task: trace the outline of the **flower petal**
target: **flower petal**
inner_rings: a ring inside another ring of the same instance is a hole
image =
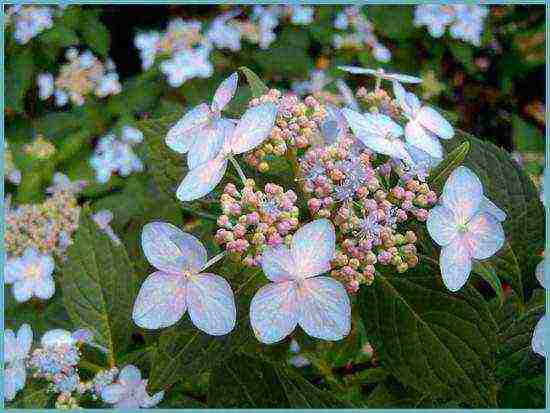
[[[291,254],[290,249],[286,246],[282,245],[280,246],[267,248],[263,253],[260,259],[260,263],[267,278],[274,282],[286,281],[295,278],[293,274],[296,272],[296,264]]]
[[[187,286],[187,300],[190,318],[195,326],[208,334],[217,336],[226,334],[233,330],[236,320],[236,310],[233,292],[230,286],[226,280],[218,275],[207,273],[202,273],[198,275],[190,277]]]
[[[55,290],[55,283],[53,277],[48,274],[43,276],[39,279],[35,281],[33,288],[34,295],[39,298],[45,300],[49,299],[54,296]]]
[[[219,153],[222,148],[226,138],[234,128],[233,123],[224,119],[220,119],[212,122],[208,125],[197,132],[197,136],[189,151],[187,158],[188,168],[193,169],[203,163],[215,158]]]
[[[114,404],[119,402],[124,399],[127,395],[127,388],[120,384],[116,383],[114,384],[108,385],[104,387],[101,392],[101,397],[103,401],[107,403]]]
[[[4,269],[5,272],[4,277],[4,284],[11,284],[23,276],[24,272],[25,264],[22,258],[14,257],[7,260]]]
[[[25,323],[25,324],[21,325],[18,331],[17,336],[17,358],[23,359],[27,356],[30,351],[33,341],[33,333],[30,325]]]
[[[184,276],[167,274],[162,272],[156,272],[148,276],[142,285],[135,302],[132,316],[134,321],[138,326],[149,329],[157,329],[167,327],[176,323],[182,316],[186,309],[186,280]]]
[[[238,74],[235,72],[220,84],[215,92],[211,107],[213,112],[221,112],[233,97],[236,91],[238,82]]]
[[[458,233],[456,219],[454,213],[448,208],[444,206],[435,206],[430,212],[426,223],[429,234],[436,243],[441,246],[445,246],[454,240]]]
[[[210,114],[210,109],[206,103],[202,103],[189,111],[168,131],[165,141],[168,147],[177,152],[183,154],[187,152],[193,143],[196,136],[196,132],[207,124]]]
[[[168,273],[177,274],[181,274],[187,271],[196,274],[207,261],[207,251],[199,240],[192,235],[184,232],[175,226],[171,224],[163,222],[151,222],[144,226],[142,232],[141,242],[144,253],[147,259],[155,268]]]
[[[32,297],[33,287],[32,282],[27,280],[19,280],[14,282],[12,286],[12,290],[15,300],[20,303],[28,301]]]
[[[10,363],[14,362],[17,356],[18,352],[18,343],[14,331],[10,329],[6,329],[4,332],[4,353],[5,363]]]
[[[413,120],[408,122],[405,128],[406,141],[411,145],[422,150],[435,158],[443,158],[443,148],[437,137],[427,130],[416,120]]]
[[[494,216],[498,221],[502,222],[507,219],[505,218],[507,217],[506,213],[490,200],[485,196],[483,196],[481,201],[480,210],[488,213]]]
[[[181,201],[189,201],[201,198],[211,192],[218,184],[222,179],[225,173],[227,166],[227,161],[223,156],[219,156],[203,164],[202,164],[189,172],[179,186],[176,193],[177,198]]]
[[[483,194],[483,189],[482,184],[476,174],[466,167],[460,166],[454,170],[448,178],[444,186],[441,198],[443,204],[454,212],[460,224],[466,224],[477,212],[480,206]]]
[[[443,282],[448,289],[453,292],[458,291],[466,282],[472,269],[471,254],[465,240],[459,236],[453,242],[442,248],[440,256],[440,266]]]
[[[478,213],[468,222],[468,230],[466,234],[466,239],[470,247],[472,253],[472,257],[476,259],[485,259],[495,254],[502,246],[504,244],[505,238],[504,232],[501,224],[493,215],[486,213]]]
[[[251,302],[250,307],[250,322],[255,335],[259,341],[268,344],[279,342],[291,333],[296,327],[299,317],[299,311],[297,299],[297,285],[293,280],[280,283],[271,283],[263,287],[256,293]]]
[[[545,283],[546,285],[545,276],[545,268],[546,258],[545,258],[537,265],[536,270],[536,275],[537,279],[542,287],[546,289]]]
[[[276,105],[272,103],[264,103],[247,109],[234,129],[231,139],[231,149],[234,154],[241,154],[257,147],[269,136],[274,126],[278,109]]]
[[[151,397],[146,394],[142,397],[140,403],[140,407],[145,408],[151,408],[156,406],[163,399],[164,395],[164,391],[160,391],[155,394]]]
[[[321,276],[304,280],[303,291],[299,293],[300,301],[300,315],[299,324],[308,335],[319,339],[335,341],[344,338],[349,334],[351,327],[351,307],[349,297],[345,289],[341,283],[330,277]]]
[[[451,139],[454,135],[454,130],[451,124],[440,114],[432,108],[427,106],[423,106],[420,110],[416,118],[420,124],[439,137],[445,139]]]
[[[15,369],[8,367],[4,369],[4,378],[3,387],[4,399],[7,401],[12,401],[15,397],[17,391],[15,380]]]
[[[121,384],[125,386],[136,387],[141,384],[141,373],[139,369],[131,364],[124,367],[121,371],[119,375],[119,380]]]
[[[547,319],[546,315],[540,318],[540,319],[535,327],[531,343],[533,351],[541,356],[546,357],[545,342],[544,338],[545,334],[545,330],[547,325]]]
[[[43,347],[49,347],[61,345],[65,345],[70,346],[74,345],[75,341],[72,335],[69,331],[62,329],[54,329],[46,332],[41,338],[40,342]]]
[[[300,228],[293,236],[290,249],[296,266],[296,274],[304,278],[312,277],[321,274],[330,270],[330,262],[334,256],[335,246],[335,230],[333,225],[328,219],[318,219]]]

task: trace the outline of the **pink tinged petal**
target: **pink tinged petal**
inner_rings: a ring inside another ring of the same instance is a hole
[[[426,128],[439,137],[445,139],[451,139],[454,135],[454,130],[451,124],[442,116],[437,111],[430,107],[424,105],[420,110],[416,118],[420,124]]]
[[[290,249],[295,263],[297,263],[296,274],[304,278],[312,277],[321,274],[330,270],[330,262],[334,256],[335,246],[335,230],[333,225],[328,219],[318,219],[300,228],[293,236]]]
[[[465,224],[478,212],[481,202],[483,194],[483,189],[482,184],[476,174],[466,167],[460,166],[454,170],[448,178],[444,186],[441,198],[443,204],[450,209],[456,214],[459,223]]]
[[[6,329],[4,332],[4,358],[6,363],[10,363],[14,362],[17,356],[18,352],[18,345],[15,333],[10,329]]]
[[[196,132],[201,128],[207,124],[210,116],[210,109],[206,103],[202,103],[189,111],[168,131],[165,141],[168,147],[177,152],[183,154],[189,150],[196,136]]]
[[[33,288],[34,295],[39,298],[45,300],[49,299],[54,296],[55,290],[55,283],[53,277],[50,275],[46,275],[35,281]]]
[[[23,324],[19,329],[17,335],[17,356],[20,360],[26,357],[30,351],[32,345],[33,339],[33,333],[30,324]]]
[[[93,332],[88,329],[78,329],[71,334],[72,338],[76,341],[82,343],[92,344],[93,342]]]
[[[55,268],[55,263],[52,257],[48,255],[42,255],[40,262],[41,271],[43,275],[51,275],[53,272]]]
[[[414,94],[407,92],[401,84],[397,81],[393,81],[393,91],[397,102],[407,117],[411,118],[415,116],[420,108],[420,103],[418,99]]]
[[[222,119],[211,122],[208,126],[203,128],[197,133],[197,137],[191,147],[187,157],[188,168],[193,169],[202,164],[216,157],[222,148],[228,132],[232,131],[234,127],[232,122]]]
[[[24,273],[24,263],[21,258],[11,258],[8,259],[4,268],[5,272],[4,276],[4,280],[5,284],[11,284],[22,277]]]
[[[127,397],[127,388],[120,384],[116,383],[104,387],[101,392],[101,397],[104,402],[111,404],[119,403],[120,402]]]
[[[299,309],[297,299],[297,285],[293,280],[280,283],[271,283],[263,287],[256,293],[251,302],[250,309],[250,322],[255,335],[259,341],[268,344],[279,342],[295,330],[299,317]]]
[[[246,110],[234,130],[231,139],[231,149],[234,154],[240,154],[251,150],[257,147],[266,139],[267,139],[273,128],[278,110],[276,105],[272,103],[267,103],[255,106]]]
[[[218,156],[218,157],[207,162],[190,171],[189,172],[181,183],[177,190],[176,195],[180,201],[190,201],[201,198],[211,192],[218,184],[222,179],[225,173],[227,166],[227,161],[224,157]]]
[[[487,197],[483,196],[481,201],[480,210],[488,213],[494,216],[498,221],[502,222],[506,220],[506,213],[490,200]]]
[[[164,391],[160,391],[152,396],[153,397],[149,397],[146,393],[140,402],[140,406],[143,408],[150,408],[156,406],[163,399],[164,395]]]
[[[15,380],[15,373],[16,375],[15,369],[11,368],[5,368],[4,373],[4,380],[3,387],[4,399],[7,401],[12,401],[15,397],[17,390]]]
[[[446,246],[454,240],[458,233],[458,229],[455,214],[448,208],[444,206],[437,206],[431,209],[426,223],[429,234],[436,243],[441,246]]]
[[[141,374],[139,369],[133,365],[126,365],[122,370],[119,375],[119,380],[121,384],[125,386],[136,387],[140,385],[142,381],[141,378]]]
[[[405,130],[406,141],[411,145],[422,150],[435,158],[443,158],[443,148],[438,138],[425,128],[416,120],[412,120],[407,123]]]
[[[157,272],[150,275],[143,283],[134,304],[133,313],[133,320],[139,326],[148,329],[157,329],[167,327],[176,323],[183,315],[186,309],[186,277],[179,275],[173,275],[160,272]]]
[[[440,267],[443,281],[445,285],[450,291],[455,292],[462,288],[469,276],[472,266],[472,260],[470,251],[463,237],[457,237],[453,242],[442,248],[440,256]]]
[[[344,338],[349,334],[351,327],[351,307],[349,298],[345,289],[341,283],[330,277],[321,276],[305,280],[299,292],[300,312],[299,324],[308,335],[319,339],[335,341]]]
[[[215,274],[205,273],[190,277],[187,286],[187,299],[190,318],[195,326],[208,334],[217,336],[226,334],[233,330],[236,320],[236,310],[233,293],[231,287],[225,279]]]
[[[544,259],[537,265],[536,270],[536,277],[542,287],[546,289],[545,272],[546,259]]]
[[[25,386],[26,378],[26,367],[24,361],[20,361],[14,364],[11,368],[12,372],[12,376],[11,378],[15,387],[16,391],[22,390]]]
[[[162,271],[173,274],[181,274],[187,271],[196,274],[207,261],[207,251],[199,240],[192,235],[184,232],[172,224],[161,222],[153,222],[147,224],[143,227],[141,243],[145,255],[148,261],[156,268]]]
[[[32,297],[33,289],[33,282],[26,280],[20,280],[15,282],[14,282],[12,286],[12,290],[15,300],[20,303],[28,301]]]
[[[280,246],[267,248],[263,253],[260,259],[260,263],[262,267],[263,271],[267,278],[274,282],[281,282],[296,278],[292,275],[296,272],[296,264],[291,254],[290,249],[286,246],[282,245]]]
[[[212,103],[212,112],[221,112],[233,97],[236,91],[238,82],[238,74],[235,72],[221,83],[217,89],[214,96]]]
[[[465,239],[469,246],[472,253],[472,257],[476,259],[485,259],[490,257],[496,253],[503,245],[505,240],[504,232],[501,224],[495,217],[487,213],[477,213],[468,224],[468,230],[465,235]]]
[[[545,330],[547,325],[547,318],[545,314],[538,322],[534,330],[531,343],[533,351],[543,357],[546,357],[545,342],[544,338],[545,334]]]
[[[40,342],[43,347],[48,347],[60,345],[65,345],[70,346],[74,345],[75,341],[72,335],[69,331],[61,329],[54,329],[50,330],[43,335]]]

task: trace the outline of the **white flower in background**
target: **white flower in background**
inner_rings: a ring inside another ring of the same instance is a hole
[[[297,25],[308,25],[312,23],[314,19],[314,8],[310,6],[300,5],[291,5],[290,8],[291,19],[291,23]]]
[[[5,265],[5,276],[4,283],[12,285],[12,290],[15,300],[19,302],[25,302],[34,296],[44,300],[50,299],[54,295],[55,289],[55,284],[52,275],[55,266],[53,258],[47,254],[42,254],[36,249],[32,247],[28,247],[21,257],[13,257],[8,259]]]
[[[389,117],[382,114],[360,113],[347,108],[343,108],[342,113],[354,134],[366,147],[377,153],[384,154],[396,159],[402,160],[408,164],[413,163],[404,143],[400,138],[403,134],[403,128]]]
[[[351,327],[351,309],[349,297],[343,285],[334,278],[320,275],[330,270],[330,264],[335,252],[335,230],[331,222],[326,219],[318,219],[300,228],[293,236],[290,248],[286,246],[272,247],[265,250],[260,260],[264,273],[272,282],[261,288],[252,299],[250,307],[250,321],[255,335],[260,342],[268,344],[279,342],[295,330],[299,324],[305,332],[312,337],[333,341],[341,340],[349,334]]]
[[[149,32],[143,32],[137,34],[134,40],[134,44],[136,48],[140,51],[140,57],[142,62],[142,66],[143,70],[147,70],[153,66],[156,56],[159,50],[160,33],[156,31],[151,31]]]
[[[447,139],[451,139],[454,135],[454,130],[451,124],[436,111],[432,108],[428,106],[422,106],[419,100],[413,93],[407,92],[399,82],[393,81],[393,88],[396,100],[408,121],[405,127],[405,135],[407,143],[420,149],[437,159],[443,159],[443,148],[438,138]]]
[[[39,90],[39,97],[41,100],[45,100],[52,96],[55,90],[54,79],[53,75],[50,73],[40,73],[37,78],[37,83]]]
[[[147,392],[147,380],[142,379],[139,369],[132,365],[127,365],[121,371],[116,382],[112,384],[103,387],[101,391],[101,397],[104,402],[111,404],[117,408],[151,408],[157,405],[162,399],[164,395],[164,391],[159,392],[150,397]]]
[[[240,14],[241,10],[235,10],[221,15],[215,18],[212,22],[206,35],[209,41],[213,43],[219,50],[225,48],[235,52],[241,50],[241,39],[242,35],[240,30],[235,26],[231,24],[230,20]]]
[[[267,6],[255,5],[253,8],[252,21],[257,23],[259,26],[259,45],[261,49],[267,49],[276,39],[276,35],[273,30],[279,25],[280,8],[277,6]]]
[[[236,320],[236,310],[233,293],[230,286],[225,279],[215,274],[202,272],[211,265],[207,260],[207,251],[198,239],[170,224],[162,222],[153,222],[145,225],[142,232],[141,244],[146,258],[157,270],[146,278],[140,289],[133,308],[133,320],[138,326],[149,329],[165,328],[178,322],[187,310],[193,324],[199,329],[210,335],[225,335],[234,328]]]
[[[26,44],[37,35],[53,26],[53,8],[38,6],[25,5],[23,6],[13,6],[11,16],[15,26],[13,34],[15,40],[21,44]]]
[[[533,351],[541,356],[546,357],[545,341],[544,337],[545,335],[545,331],[548,326],[548,319],[546,315],[543,315],[540,319],[535,327],[533,334],[531,343]],[[546,256],[538,265],[536,269],[536,276],[539,282],[544,289],[547,289],[546,284],[546,278],[545,273],[547,262]]]
[[[444,284],[451,291],[459,291],[467,281],[472,268],[472,260],[482,260],[491,257],[504,245],[505,237],[500,218],[505,218],[505,213],[497,207],[484,196],[482,183],[476,175],[468,168],[461,166],[454,170],[447,180],[444,186],[440,204],[431,210],[427,222],[427,228],[430,235],[438,245],[442,246],[439,263]]]
[[[13,400],[17,392],[24,388],[26,380],[26,363],[33,341],[33,332],[29,324],[24,324],[20,326],[16,336],[12,329],[5,329],[4,334],[4,384],[3,388],[4,392],[4,398],[7,402]]]
[[[299,95],[304,96],[309,94],[314,95],[322,92],[325,87],[332,82],[332,79],[326,75],[326,73],[322,70],[312,70],[309,76],[309,80],[305,81],[293,81],[291,87],[293,92]]]
[[[454,4],[450,5],[436,4],[422,4],[415,7],[414,25],[418,27],[422,26],[426,26],[431,36],[437,38],[443,36],[447,27],[450,26],[449,30],[450,34],[453,38],[468,42],[476,46],[480,46],[481,36],[483,32],[484,21],[490,11],[487,7],[475,4]]]
[[[342,12],[338,12],[334,21],[334,28],[338,29],[339,30],[345,30],[348,28],[349,22],[346,11],[340,11]]]
[[[51,194],[55,193],[60,191],[69,193],[75,195],[81,192],[87,185],[87,181],[81,180],[71,181],[68,176],[60,172],[56,172],[53,177],[53,185],[46,189],[46,193]]]
[[[121,130],[121,139],[126,142],[130,144],[135,144],[140,143],[142,142],[144,137],[142,132],[138,129],[134,127],[128,125],[124,125]]]
[[[302,368],[307,366],[311,364],[310,360],[305,356],[298,354],[300,351],[300,347],[297,341],[293,339],[290,344],[290,349],[289,347],[290,352],[296,354],[292,356],[288,360],[291,365],[292,365],[297,368]]]
[[[96,95],[102,98],[111,95],[115,95],[121,92],[121,85],[119,81],[119,77],[117,73],[107,73],[100,79],[97,86],[95,90]]]
[[[274,125],[278,109],[274,103],[267,103],[248,108],[235,127],[229,127],[224,130],[224,135],[219,136],[222,148],[216,157],[191,169],[181,183],[176,192],[177,198],[182,201],[189,201],[201,198],[211,192],[223,178],[229,161],[236,163],[233,156],[247,152],[257,147],[267,139]]]
[[[195,49],[183,50],[173,55],[171,59],[162,62],[160,68],[163,74],[167,76],[170,86],[175,87],[179,87],[186,81],[195,77],[208,78],[213,74],[213,68],[212,64],[209,60],[209,55],[212,47],[208,45],[201,45]]]

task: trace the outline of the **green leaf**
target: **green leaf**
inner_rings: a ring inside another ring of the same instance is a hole
[[[79,25],[79,29],[86,44],[96,53],[104,59],[108,57],[110,38],[109,32],[107,28],[99,19],[96,12],[91,12],[81,14],[81,21]]]
[[[409,38],[416,28],[413,23],[413,9],[411,6],[403,5],[396,7],[389,7],[385,5],[369,5],[366,10],[366,17],[372,21],[377,30],[383,35],[391,39],[403,41],[403,40]],[[399,22],[399,24],[395,24],[395,22]]]
[[[41,44],[43,49],[56,49],[63,48],[79,44],[79,40],[76,32],[72,29],[61,24],[59,25],[56,24],[52,29],[48,30],[42,34],[39,38]]]
[[[6,107],[16,112],[24,112],[24,99],[27,92],[32,86],[34,64],[32,52],[30,48],[24,48],[17,51],[15,55],[9,58],[6,63],[5,94],[5,103]]]
[[[484,300],[473,288],[468,286],[459,293],[451,293],[442,286],[436,269],[425,266],[420,270],[401,276],[397,275],[389,277],[378,273],[372,286],[362,289],[359,298],[360,312],[371,342],[380,356],[382,366],[392,372],[404,384],[435,398],[450,398],[464,401],[473,406],[491,406],[495,404],[494,396],[495,380],[493,374],[494,358],[497,342],[496,332],[497,327]]]
[[[545,144],[544,137],[537,127],[525,121],[519,115],[512,115],[512,128],[513,134],[512,138],[515,150],[522,152],[534,151],[535,152],[544,152]]]
[[[544,210],[539,198],[539,193],[531,180],[510,157],[508,152],[488,142],[484,142],[459,130],[456,138],[442,142],[447,151],[453,151],[465,138],[470,144],[470,151],[463,164],[474,171],[482,181],[485,195],[500,208],[506,212],[508,218],[502,223],[506,237],[506,242],[503,248],[493,257],[488,260],[493,266],[498,275],[508,281],[524,303],[530,296],[532,289],[536,287],[535,269],[540,260],[537,252],[544,250]]]
[[[269,89],[262,81],[253,71],[246,67],[243,66],[238,69],[244,74],[250,87],[252,94],[254,98],[258,98],[263,95],[267,93]]]
[[[133,303],[137,294],[138,280],[123,245],[116,245],[104,234],[98,230],[98,226],[83,212],[78,229],[75,234],[73,243],[68,250],[68,257],[62,268],[63,280],[63,297],[66,308],[75,326],[92,329],[96,341],[108,349],[109,363],[114,366],[116,354],[126,348],[129,342],[133,324],[131,318]]]
[[[472,271],[473,273],[477,274],[485,281],[489,284],[495,293],[498,299],[499,307],[503,305],[505,297],[504,296],[504,292],[499,278],[494,269],[489,265],[485,263],[481,262],[475,262]]]
[[[53,397],[52,393],[48,391],[50,385],[51,384],[44,380],[32,380],[32,382],[26,384],[25,388],[17,394],[12,403],[8,403],[6,407],[10,408],[27,409],[37,409],[46,408]],[[26,380],[30,380],[28,376]]]
[[[312,385],[294,370],[286,366],[269,362],[257,357],[242,354],[238,354],[230,358],[224,359],[212,373],[208,396],[208,407],[241,408],[323,408],[343,407],[336,398]]]
[[[470,145],[468,141],[465,141],[446,156],[440,164],[430,172],[427,181],[431,188],[441,190],[447,178],[455,168],[461,165],[469,151]]]

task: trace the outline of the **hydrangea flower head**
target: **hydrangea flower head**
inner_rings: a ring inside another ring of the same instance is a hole
[[[468,168],[461,166],[454,170],[446,181],[441,198],[441,205],[434,207],[430,212],[427,222],[428,232],[435,242],[441,246],[440,265],[443,281],[447,288],[452,291],[458,291],[466,282],[472,268],[472,259],[480,260],[489,258],[497,252],[504,244],[505,236],[500,220],[487,210],[484,203],[483,187],[478,177]],[[499,215],[505,213],[499,209]]]
[[[253,331],[259,341],[268,344],[280,341],[294,331],[298,324],[311,336],[326,340],[340,340],[349,334],[351,326],[351,312],[350,301],[346,291],[342,284],[333,278],[319,275],[330,270],[330,263],[335,251],[335,231],[331,222],[325,219],[319,219],[300,228],[293,237],[290,248],[283,246],[268,249],[264,252],[260,261],[264,274],[273,282],[260,289],[252,299],[250,310],[250,318]]]
[[[31,348],[33,340],[33,335],[31,327],[27,323],[20,326],[17,335],[10,329],[4,330],[4,360],[5,364],[4,377],[4,396],[5,400],[9,401],[13,400],[17,392],[24,388],[26,380],[26,368],[25,363]]]
[[[168,132],[165,141],[168,147],[177,152],[183,154],[187,153],[188,169],[192,169],[205,162],[214,158],[222,148],[226,134],[233,129],[234,124],[230,121],[221,117],[221,113],[236,93],[238,78],[237,73],[233,73],[219,85],[215,93],[210,108],[205,102],[189,110]]]
[[[105,402],[113,405],[117,408],[150,408],[156,406],[162,399],[164,395],[164,391],[159,392],[152,396],[149,396],[146,388],[147,384],[147,380],[142,379],[139,369],[132,365],[127,365],[120,372],[117,382],[103,387],[101,393],[101,397]]]
[[[193,236],[180,230],[171,224],[160,222],[145,224],[142,234],[142,247],[147,260],[159,270],[149,275],[142,285],[133,308],[133,319],[138,326],[149,329],[158,329],[174,325],[188,309],[191,320],[196,327],[210,335],[223,335],[229,333],[234,327],[236,319],[236,309],[232,290],[226,280],[215,274],[201,272],[207,263],[207,252],[202,243]]]
[[[46,193],[52,194],[56,192],[63,191],[67,192],[71,194],[75,195],[82,191],[87,185],[87,182],[83,180],[71,181],[68,176],[60,172],[56,172],[53,177],[53,185],[46,189]]]
[[[200,198],[213,190],[222,179],[226,171],[228,160],[234,155],[245,153],[259,146],[269,135],[274,125],[278,107],[270,102],[249,108],[243,115],[235,127],[223,129],[224,134],[218,138],[222,145],[221,150],[215,158],[202,163],[190,170],[178,188],[176,195],[180,201],[189,201]]]
[[[25,302],[34,296],[41,299],[46,300],[52,297],[55,291],[55,284],[52,275],[55,266],[53,258],[49,255],[40,253],[35,247],[28,247],[22,256],[8,259],[5,268],[5,284],[12,284],[12,290],[15,300],[19,302]]]

